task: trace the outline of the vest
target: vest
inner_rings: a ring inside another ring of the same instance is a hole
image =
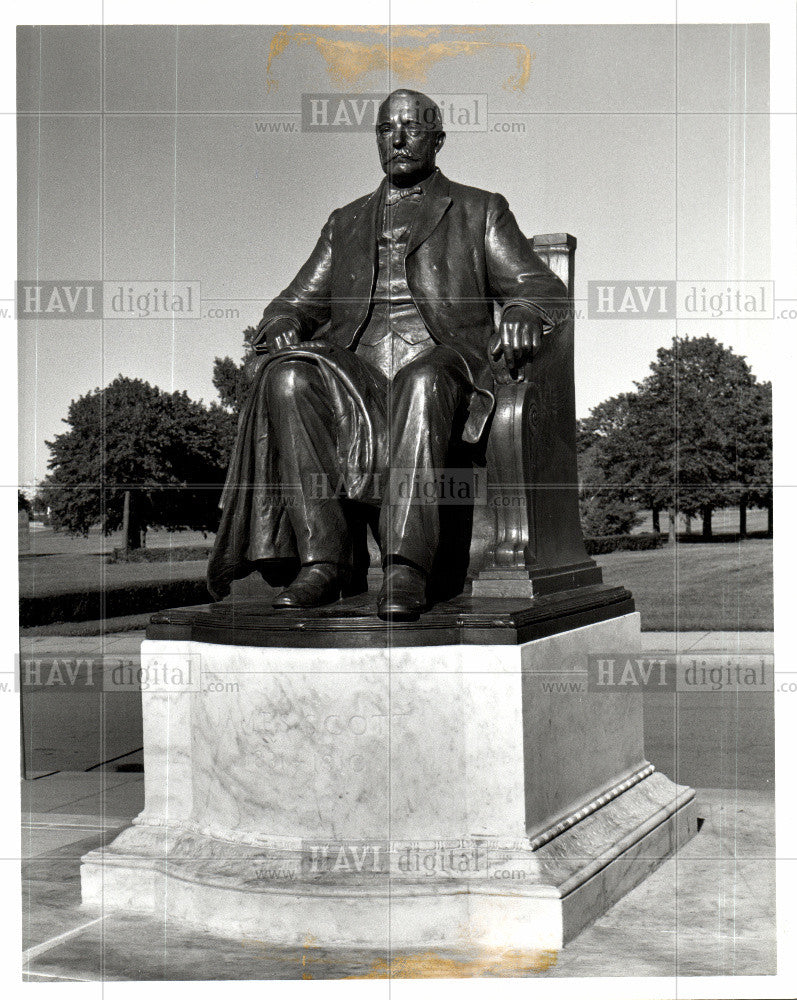
[[[428,331],[412,298],[407,282],[405,267],[405,253],[413,218],[422,197],[416,195],[405,198],[393,206],[384,206],[382,216],[383,222],[379,236],[377,249],[378,259],[374,293],[368,318],[355,347],[355,353],[382,371],[391,380],[395,373],[434,342]]]

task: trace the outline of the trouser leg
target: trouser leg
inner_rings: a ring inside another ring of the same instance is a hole
[[[467,370],[462,358],[452,349],[437,346],[402,368],[392,381],[388,411],[388,432],[390,469],[388,490],[380,511],[380,535],[383,555],[409,561],[429,574],[440,539],[440,520],[437,488],[443,473],[455,422],[463,410],[470,386]]]
[[[280,483],[287,501],[288,516],[295,535],[300,563],[330,562],[342,565],[350,563],[350,546],[347,525],[337,490],[340,477],[335,430],[336,422],[318,366],[306,360],[285,358],[274,363],[267,375],[265,390],[269,419],[276,446]]]

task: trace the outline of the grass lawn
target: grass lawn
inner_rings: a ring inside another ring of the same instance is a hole
[[[121,532],[106,538],[94,528],[87,538],[60,533],[45,528],[32,531],[30,553],[22,554],[19,563],[19,578],[20,596],[29,597],[125,586],[130,583],[147,583],[203,578],[206,572],[207,560],[148,562],[107,564],[106,558],[113,548],[122,544]],[[190,545],[212,546],[213,535],[205,536],[198,532],[182,532],[150,531],[147,540],[149,549]]]
[[[124,540],[121,530],[105,537],[97,527],[93,527],[87,536],[71,535],[65,532],[57,532],[49,527],[33,524],[29,536],[29,553],[40,557],[46,555],[84,555],[104,553],[109,554],[116,547],[122,547]],[[164,548],[193,545],[211,546],[214,536],[197,531],[181,531],[171,532],[161,529],[151,529],[147,533],[146,542],[147,548]]]
[[[642,628],[648,631],[699,630],[772,630],[773,621],[772,541],[755,539],[742,542],[680,544],[645,552],[618,552],[595,557],[608,584],[627,586],[632,592],[642,616]],[[42,554],[20,558],[20,595],[35,596],[123,586],[127,584],[204,578],[207,561],[107,564],[99,553],[103,540],[99,538],[72,540],[67,537],[41,534],[34,549]],[[211,544],[196,533],[163,533],[158,542],[169,545]]]
[[[21,559],[19,565],[20,596],[29,597],[122,587],[132,583],[151,583],[176,580],[199,579],[204,577],[207,569],[207,560],[191,561],[126,563],[106,564],[104,555],[53,555]]]
[[[632,592],[642,617],[642,628],[647,631],[718,630],[771,630],[773,626],[773,596],[772,539],[764,540],[748,540],[738,543],[692,543],[668,546],[662,549],[642,552],[618,552],[594,557],[603,570],[604,583],[627,586]]]

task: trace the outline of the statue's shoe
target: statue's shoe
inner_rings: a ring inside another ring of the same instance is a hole
[[[377,614],[380,619],[388,621],[415,621],[428,607],[426,574],[413,566],[402,564],[391,564],[385,570],[384,580],[377,601]]]
[[[337,564],[320,562],[303,565],[294,581],[273,600],[273,608],[313,608],[334,602],[339,598],[346,582]]]

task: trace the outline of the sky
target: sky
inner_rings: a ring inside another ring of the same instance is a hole
[[[578,415],[644,377],[658,347],[668,345],[675,334],[712,335],[748,358],[758,378],[772,379],[775,365],[772,320],[595,319],[587,314],[588,281],[766,281],[770,275],[768,27],[759,26],[648,26],[523,26],[448,27],[106,26],[104,40],[99,26],[18,29],[18,279],[73,283],[104,279],[109,288],[144,282],[199,282],[202,313],[193,319],[20,320],[20,485],[29,486],[47,473],[47,440],[62,431],[69,401],[124,374],[207,401],[216,397],[210,377],[215,356],[242,356],[243,333],[306,260],[330,211],[374,189],[382,178],[372,131],[312,132],[301,129],[302,94],[383,94],[405,85],[470,106],[478,98],[486,131],[450,130],[437,164],[453,180],[505,194],[525,234],[567,232],[576,236],[576,394]]]

